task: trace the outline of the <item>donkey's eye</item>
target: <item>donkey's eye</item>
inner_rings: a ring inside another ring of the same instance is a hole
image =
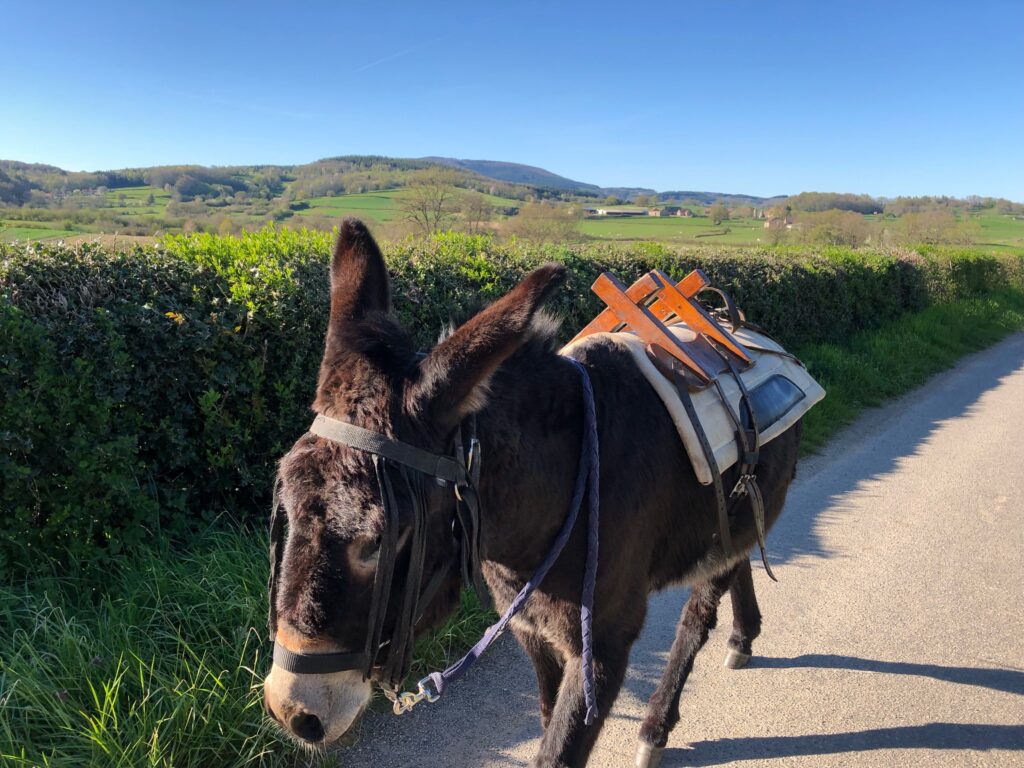
[[[372,539],[368,539],[364,541],[360,550],[360,558],[365,561],[371,561],[376,559],[379,554],[382,538],[378,535]]]

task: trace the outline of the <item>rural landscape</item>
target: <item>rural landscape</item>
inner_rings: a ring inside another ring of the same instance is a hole
[[[179,9],[12,6],[0,133],[0,765],[4,768],[432,768],[1015,766],[1024,754],[1024,522],[1024,445],[1024,181],[1021,6],[989,0],[967,10],[937,3],[670,7],[640,11],[613,4],[492,6],[464,3],[281,7],[184,3]],[[709,442],[711,399],[731,458]]]
[[[329,232],[344,216],[359,216],[388,240],[427,235],[443,229],[537,242],[571,243],[593,240],[638,241],[735,246],[798,244],[887,247],[900,244],[977,245],[992,249],[1024,248],[1024,204],[996,198],[902,197],[877,199],[866,195],[808,191],[765,198],[741,194],[635,188],[604,188],[566,178],[543,169],[506,162],[352,156],[326,159],[299,166],[161,167],[73,173],[55,167],[0,159],[0,239],[30,241],[63,239],[153,242],[162,234],[201,232],[223,235],[254,231],[269,225]]]

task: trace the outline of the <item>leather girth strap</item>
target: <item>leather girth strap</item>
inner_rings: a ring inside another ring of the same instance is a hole
[[[719,350],[740,391],[741,403],[744,407],[749,421],[749,427],[745,424],[730,403],[718,379],[714,382],[723,406],[734,424],[739,456],[739,477],[730,495],[733,504],[733,508],[730,520],[734,517],[736,508],[745,496],[750,498],[755,527],[761,558],[767,574],[773,581],[777,580],[767,560],[765,537],[765,511],[763,499],[756,477],[756,470],[759,459],[760,447],[760,435],[750,393],[731,359],[724,353]]]

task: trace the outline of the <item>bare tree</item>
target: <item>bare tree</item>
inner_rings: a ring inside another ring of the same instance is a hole
[[[471,234],[479,234],[484,231],[488,222],[492,219],[494,212],[493,206],[482,193],[475,191],[468,191],[462,195],[460,202],[461,215],[466,231]]]
[[[564,243],[577,241],[582,238],[577,227],[580,214],[580,210],[572,206],[561,204],[531,203],[522,207],[517,215],[509,220],[504,231],[511,235],[534,242]]]
[[[718,225],[729,218],[729,212],[725,205],[721,203],[716,203],[709,208],[708,213],[709,217],[715,225]]]
[[[834,209],[821,212],[800,213],[795,225],[800,238],[803,242],[856,247],[863,244],[873,234],[871,226],[864,216],[856,212]]]
[[[428,235],[446,228],[454,219],[459,212],[460,204],[459,195],[454,185],[456,178],[455,174],[444,170],[428,169],[416,174],[400,199],[400,208],[404,218],[412,224],[421,234]]]

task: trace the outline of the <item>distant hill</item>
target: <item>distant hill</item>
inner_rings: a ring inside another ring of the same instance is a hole
[[[420,159],[427,162],[445,165],[479,174],[488,178],[515,184],[519,184],[549,189],[584,192],[597,192],[601,189],[596,185],[575,181],[538,167],[509,162],[486,160],[471,160],[432,156]]]
[[[546,189],[571,192],[589,196],[602,197],[612,196],[624,200],[633,200],[638,196],[655,194],[656,190],[648,188],[624,187],[604,187],[567,178],[542,168],[517,163],[487,160],[471,160],[434,156],[419,158],[425,162],[445,165],[498,181]],[[785,199],[785,195],[766,198],[751,195],[697,191],[668,191],[658,193],[660,200],[673,200],[692,199],[706,205],[721,202],[730,205],[744,205],[759,206],[770,205]]]
[[[778,195],[769,198],[739,194],[710,192],[702,191],[668,191],[658,193],[660,200],[696,200],[705,205],[711,205],[717,203],[722,203],[730,206],[743,205],[760,207],[774,205],[787,199],[788,195]]]
[[[235,196],[239,192],[271,201],[288,189],[291,199],[366,192],[405,186],[416,173],[437,165],[452,168],[458,175],[457,186],[484,190],[499,182],[499,195],[512,198],[581,196],[595,198],[614,197],[625,201],[656,194],[656,190],[636,187],[604,187],[564,177],[543,168],[505,161],[459,159],[435,156],[413,159],[374,156],[339,156],[299,165],[281,166],[258,165],[209,167],[185,165],[83,172],[72,172],[50,165],[0,160],[0,205],[51,205],[55,194],[60,199],[69,192],[149,186],[168,190],[177,201],[188,201],[200,195],[205,200]],[[658,193],[660,200],[689,199],[708,205],[718,203],[761,206],[785,199],[696,191],[670,191]]]

